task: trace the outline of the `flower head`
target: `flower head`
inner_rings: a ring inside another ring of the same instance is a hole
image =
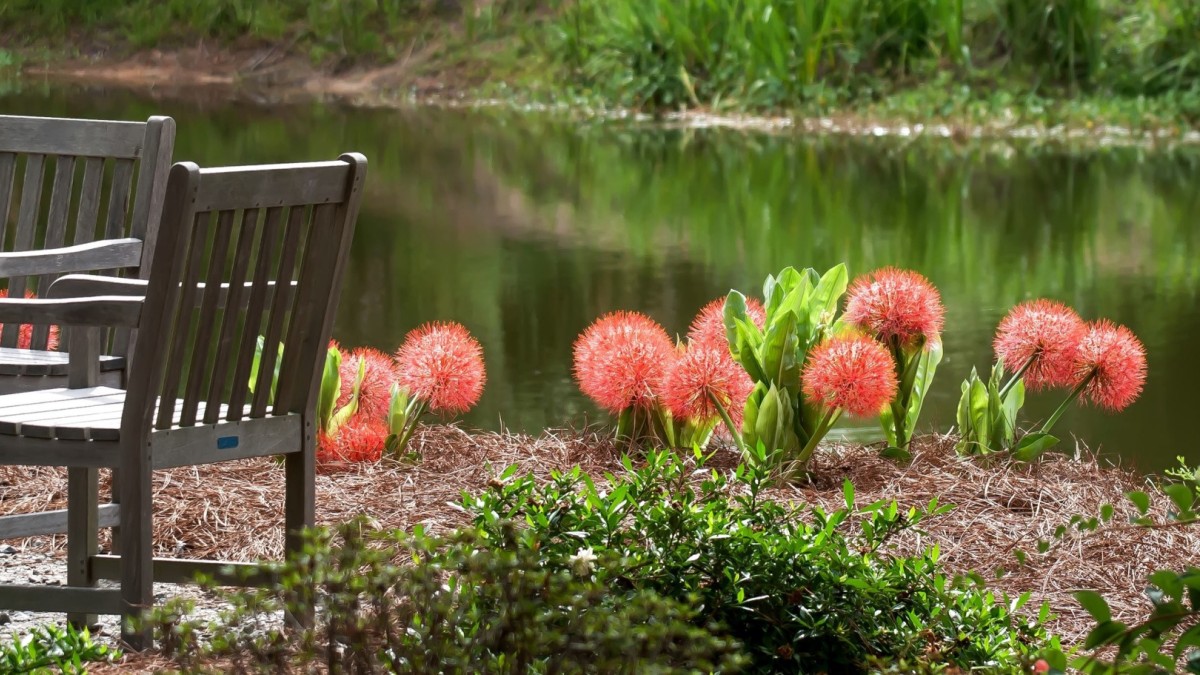
[[[603,316],[586,329],[574,343],[574,371],[581,390],[601,407],[615,414],[632,406],[648,409],[654,405],[659,394],[669,365],[676,356],[675,347],[665,330],[658,323],[644,315],[636,312],[616,311]]]
[[[344,352],[340,369],[341,391],[337,404],[339,408],[348,403],[357,377],[360,357],[365,364],[363,381],[360,387],[358,406],[359,413],[372,417],[383,417],[388,412],[392,385],[399,380],[399,370],[394,358],[374,348],[357,348],[348,354]]]
[[[1087,332],[1087,326],[1074,310],[1059,302],[1041,299],[1016,305],[999,324],[993,348],[1009,370],[1014,372],[1026,364],[1030,364],[1024,375],[1024,381],[1031,390],[1070,385],[1074,376],[1075,362],[1080,343]]]
[[[30,349],[32,344],[33,325],[29,324],[20,324],[18,332],[17,348],[22,349]],[[59,345],[59,328],[56,324],[49,327],[46,350],[52,351],[57,349]],[[26,290],[24,295],[26,299],[33,299],[37,297],[32,291]],[[6,289],[0,289],[0,298],[5,298],[9,297],[9,291]],[[3,331],[3,324],[0,324],[0,331]]]
[[[1144,346],[1128,328],[1102,319],[1091,324],[1079,347],[1075,370],[1075,383],[1087,381],[1083,392],[1093,404],[1114,412],[1122,410],[1134,402],[1142,391],[1147,375],[1147,364]]]
[[[474,406],[480,398],[486,381],[486,375],[481,347],[462,324],[433,322],[424,324],[408,334],[396,354],[400,386],[408,391],[412,397],[425,401],[430,412],[452,414],[465,412]]]
[[[858,278],[851,286],[844,316],[846,320],[884,341],[896,341],[905,344],[922,337],[928,342],[939,341],[943,323],[944,309],[937,289],[924,277],[916,272],[888,267]]]
[[[741,414],[748,396],[754,385],[744,369],[732,359],[727,348],[693,344],[673,364],[665,379],[663,387],[663,402],[676,418],[707,422],[716,419],[719,415],[714,399],[737,421]]]
[[[856,417],[869,417],[877,415],[896,395],[898,385],[891,356],[886,348],[876,340],[860,335],[835,336],[810,351],[802,376],[803,391],[809,398],[819,402],[827,409],[841,409]]]
[[[725,297],[713,300],[704,306],[693,320],[688,331],[688,338],[689,344],[700,346],[715,346],[729,350],[724,321],[724,311]],[[765,311],[761,302],[757,299],[748,297],[746,301],[747,307],[747,314],[758,328],[762,328],[765,322]]]
[[[324,464],[346,462],[375,462],[381,458],[390,431],[386,422],[382,417],[368,416],[360,413],[354,415],[333,434],[320,433],[318,440],[317,461]]]

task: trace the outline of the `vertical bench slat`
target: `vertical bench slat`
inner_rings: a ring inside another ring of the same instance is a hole
[[[74,181],[76,158],[72,156],[55,156],[55,168],[45,234],[42,245],[43,249],[60,248],[65,244],[68,219]],[[34,324],[30,344],[30,349],[43,350],[48,349],[49,324]],[[54,279],[56,275],[43,275],[33,279],[32,292],[36,295],[41,293]]]
[[[290,210],[284,235],[276,281],[276,292],[272,296],[272,304],[267,316],[268,324],[265,336],[262,358],[251,406],[250,417],[256,418],[265,416],[271,392],[274,384],[272,380],[278,355],[279,347],[282,343],[289,294],[281,290],[289,287],[293,277],[296,262],[309,209],[301,206],[292,206]]]
[[[255,233],[258,229],[259,209],[251,208],[243,212],[235,249],[235,258],[229,282],[229,290],[226,300],[219,333],[217,350],[214,362],[218,365],[213,374],[205,400],[206,404],[205,414],[203,420],[205,424],[214,424],[220,420],[220,405],[229,374],[231,351],[237,335],[238,318],[240,314],[237,310],[241,305],[245,290],[244,286],[249,269],[250,255],[253,249]],[[282,292],[279,288],[275,292]]]
[[[133,159],[119,159],[115,160],[106,220],[105,237],[109,239],[114,239],[126,236],[126,224],[133,173]]]
[[[306,374],[294,372],[306,357],[299,344],[305,337],[299,327],[311,324],[314,319],[313,313],[323,313],[325,309],[325,297],[330,279],[323,279],[318,276],[334,269],[339,248],[340,236],[335,219],[338,206],[334,204],[318,204],[313,207],[307,244],[297,266],[299,275],[298,284],[291,310],[290,321],[273,414],[285,414],[290,411],[295,401],[302,399],[308,384]]]
[[[248,395],[255,343],[260,333],[271,271],[271,261],[275,254],[275,247],[284,209],[280,207],[271,207],[266,211],[249,299],[244,318],[242,334],[237,351],[238,359],[235,369],[230,393],[227,420],[240,421]],[[248,249],[250,245],[242,245],[241,249]]]
[[[27,159],[13,247],[13,251],[29,251],[34,245],[40,209],[45,161],[44,155],[29,155]],[[19,326],[15,324],[6,326],[0,339],[0,346],[10,348],[18,346]],[[8,288],[10,297],[17,298],[23,297],[27,286],[25,277],[14,277],[9,280]]]
[[[204,290],[200,299],[200,313],[198,318],[187,380],[184,384],[184,396],[178,424],[182,426],[193,426],[196,420],[199,401],[206,379],[212,375],[208,357],[218,326],[216,314],[218,301],[222,293],[221,286],[228,258],[234,219],[236,212],[232,210],[221,210],[217,215],[215,236],[209,257]]]
[[[171,366],[166,369],[159,400],[159,410],[155,428],[166,429],[172,427],[187,345],[191,336],[192,320],[195,310],[195,294],[203,259],[208,231],[206,226],[211,219],[211,212],[196,213],[192,239],[188,244],[185,260],[186,264],[182,281],[182,286],[179,290],[178,317],[171,340],[169,355]]]
[[[84,165],[84,172],[78,208],[76,215],[74,244],[90,243],[95,239],[97,218],[101,199],[102,183],[104,168],[104,159],[99,157],[86,157]]]
[[[15,154],[8,152],[0,152],[0,250],[3,249],[8,229],[8,216],[11,203],[12,190],[15,182]]]

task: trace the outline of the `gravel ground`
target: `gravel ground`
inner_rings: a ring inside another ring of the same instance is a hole
[[[9,545],[0,545],[0,583],[58,586],[66,584],[66,566],[64,557],[33,551],[22,550]],[[34,627],[50,624],[65,626],[65,615],[15,611],[0,611],[0,643],[7,642],[13,635],[24,636]],[[214,618],[222,605],[213,595],[193,586],[169,584],[154,584],[156,603],[177,596],[192,598],[196,603],[196,616],[206,620]],[[91,630],[98,642],[115,646],[119,636],[119,616],[99,616],[99,625]],[[114,581],[100,581],[102,587],[115,588],[119,585]]]

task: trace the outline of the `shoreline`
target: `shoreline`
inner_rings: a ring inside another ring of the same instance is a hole
[[[533,90],[496,83],[465,79],[447,70],[430,77],[401,62],[334,73],[299,57],[268,50],[210,50],[199,47],[172,51],[144,50],[125,57],[103,56],[85,59],[46,57],[37,62],[29,57],[11,71],[11,79],[121,89],[158,99],[218,102],[244,101],[259,105],[325,102],[366,109],[402,109],[420,105],[453,109],[502,109],[539,114],[560,115],[585,121],[624,122],[664,129],[723,129],[742,132],[888,140],[906,142],[926,140],[964,144],[999,143],[1005,145],[1045,144],[1096,149],[1127,147],[1166,151],[1182,147],[1200,147],[1200,129],[1173,125],[1149,125],[1142,129],[1116,123],[1027,121],[1028,115],[1012,108],[980,119],[965,119],[965,115],[931,116],[916,122],[912,116],[850,107],[828,114],[807,114],[803,112],[727,112],[698,108],[654,114],[553,94],[549,99]]]

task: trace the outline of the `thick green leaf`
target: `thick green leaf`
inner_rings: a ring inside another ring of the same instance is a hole
[[[972,429],[985,450],[990,451],[989,443],[991,438],[991,419],[989,415],[989,396],[987,387],[982,380],[976,379],[971,383],[970,398],[970,416],[972,424]]]
[[[1187,485],[1180,483],[1172,483],[1162,487],[1163,492],[1169,497],[1179,513],[1184,514],[1191,511],[1195,495],[1194,491]]]
[[[855,497],[855,489],[853,483],[848,479],[846,479],[843,484],[843,490],[844,502],[847,509],[852,511],[854,509]]]
[[[747,302],[745,296],[736,290],[731,290],[726,297],[723,307],[723,320],[727,341],[731,351],[736,357],[739,352],[739,339],[738,322],[752,323],[748,315]]]
[[[1073,594],[1076,599],[1098,624],[1103,624],[1111,620],[1111,611],[1105,599],[1098,593],[1088,590],[1080,590]]]
[[[1149,496],[1145,492],[1137,491],[1126,493],[1126,497],[1131,501],[1143,516],[1148,513],[1150,502]]]
[[[848,284],[848,272],[844,263],[840,263],[826,272],[815,286],[808,301],[808,320],[811,325],[827,324],[831,323],[836,313],[839,300],[845,292]]]
[[[1100,623],[1085,637],[1084,649],[1092,649],[1118,641],[1127,629],[1126,625],[1120,622],[1106,620]]]
[[[1019,461],[1029,462],[1034,460],[1047,450],[1058,444],[1059,439],[1052,435],[1039,432],[1024,435],[1013,453],[1013,457]]]
[[[328,430],[333,417],[334,407],[340,395],[341,387],[340,375],[341,355],[339,350],[331,346],[327,351],[318,400],[318,418],[324,429]]]
[[[761,351],[761,361],[769,381],[777,386],[795,388],[799,383],[800,366],[796,362],[796,315],[789,311],[785,313],[767,329]]]

